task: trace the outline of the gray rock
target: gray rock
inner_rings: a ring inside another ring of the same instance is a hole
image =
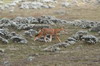
[[[99,32],[100,30],[100,24],[99,26],[91,28],[90,31],[97,32]]]
[[[72,37],[77,40],[82,40],[82,36],[85,35],[89,34],[88,33],[87,31],[77,31],[79,32],[75,32],[77,33],[72,36]]]
[[[20,7],[22,9],[35,9],[48,8],[52,8],[55,7],[51,5],[47,5],[41,2],[36,1],[38,2],[35,1],[33,2],[23,2]]]
[[[10,21],[10,19],[6,18],[2,18],[0,21],[0,23],[9,23]]]
[[[31,26],[27,24],[19,24],[19,27],[16,28],[19,30],[26,30],[31,29]]]
[[[29,24],[30,23],[26,17],[15,17],[17,18],[13,19],[14,22],[18,22],[20,24]]]
[[[62,23],[62,25],[64,21],[60,19],[55,18],[57,17],[49,16],[44,16],[46,15],[42,16],[38,18],[37,18],[39,22],[39,23],[44,24],[48,24],[55,25],[57,23]]]
[[[44,5],[40,7],[44,8],[49,8],[49,6],[47,5]]]
[[[53,3],[57,2],[55,1],[57,0],[41,0],[41,2],[48,3],[52,2]]]
[[[62,43],[58,43],[52,46],[60,47],[64,47],[65,48],[71,44],[64,42],[60,42]]]
[[[75,44],[77,42],[73,41],[68,41],[67,43],[71,44]]]
[[[51,4],[49,4],[48,7],[51,8],[55,8],[55,6]]]
[[[0,36],[4,38],[9,39],[10,37],[10,31],[9,33],[8,29],[0,29]]]
[[[84,35],[82,38],[83,41],[87,43],[94,44],[98,42],[98,38],[93,35]]]
[[[14,36],[10,38],[12,39],[11,40],[16,43],[18,43],[27,44],[28,42],[26,39],[19,36]]]
[[[72,37],[70,37],[66,40],[71,41],[75,41],[77,40]]]
[[[75,20],[74,23],[75,26],[78,26],[82,28],[91,28],[97,25],[97,22],[93,21],[85,20]]]
[[[63,43],[58,43],[47,47],[43,49],[43,51],[47,51],[54,52],[62,50],[59,48],[62,47],[66,48],[66,47],[71,45],[69,43],[61,42]]]
[[[44,49],[42,50],[44,51],[51,52],[60,51],[60,48],[58,47],[50,46],[52,47],[48,47]]]
[[[17,36],[19,35],[15,33],[17,32],[11,32],[11,36]]]
[[[0,21],[0,27],[6,27],[11,26],[11,22],[10,19],[6,18],[2,18]]]
[[[3,38],[0,36],[0,41],[5,44],[8,44],[9,42],[7,39]]]
[[[12,27],[15,27],[16,29],[18,29],[18,30],[29,30],[29,29],[37,28],[38,29],[38,28],[49,27],[46,25],[48,23],[49,24],[50,23],[50,24],[54,24],[53,22],[51,22],[46,19],[47,21],[43,20],[42,18],[40,18],[41,20],[39,20],[38,18],[34,18],[34,17],[27,17],[26,19],[25,17],[16,17],[15,19],[13,19],[13,21],[11,22]],[[40,23],[42,23],[41,26]],[[45,25],[42,24],[44,23]],[[44,22],[43,22],[44,21]],[[43,23],[42,22],[43,22]]]
[[[31,61],[35,59],[34,55],[33,57],[31,56],[26,59],[29,61]]]
[[[32,29],[29,30],[24,32],[24,35],[32,37],[33,35],[37,33],[37,31]]]
[[[11,66],[10,62],[8,61],[4,61],[3,64],[5,66]]]
[[[75,44],[77,41],[75,38],[71,37],[69,37],[65,42],[69,44]]]
[[[44,39],[44,37],[41,37],[36,40],[42,42],[43,42],[49,42],[50,36],[49,38],[47,34],[46,39],[46,41]]]
[[[88,31],[83,31],[81,30],[76,33],[79,35],[87,35],[88,33]]]
[[[69,7],[71,4],[67,2],[63,2],[62,5],[64,7]]]
[[[5,52],[5,49],[0,48],[0,52],[3,53]]]
[[[38,22],[38,20],[36,18],[32,17],[27,17],[28,21],[32,24],[37,24]]]

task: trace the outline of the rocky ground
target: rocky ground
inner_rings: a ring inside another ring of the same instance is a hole
[[[63,66],[70,65],[70,66],[77,65],[89,65],[94,66],[95,64],[98,66],[99,66],[100,58],[99,60],[99,55],[100,39],[99,35],[100,36],[99,32],[100,30],[99,25],[100,27],[100,22],[85,20],[78,20],[70,21],[59,19],[55,17],[49,16],[42,16],[37,18],[31,17],[26,17],[28,18],[22,17],[17,17],[13,19],[2,18],[0,21],[0,44],[0,56],[1,54],[0,58],[1,62],[0,61],[0,66],[10,65],[11,66],[39,66],[45,66],[43,65],[52,66],[59,65]],[[61,32],[60,38],[62,42],[60,43],[55,39],[51,42],[46,43],[43,41],[41,42],[42,39],[37,41],[34,41],[34,35],[38,33],[38,29],[46,27],[49,28],[59,28],[62,26],[64,26],[67,32]],[[59,24],[59,27],[58,26]]]
[[[78,4],[75,3],[74,5],[66,7],[61,4],[64,3],[64,0],[56,0],[57,2],[58,3],[52,2],[54,3],[48,3],[51,4],[56,7],[51,8],[47,8],[33,9],[26,9],[28,8],[24,9],[20,9],[21,3],[22,3],[24,2],[20,2],[20,3],[13,6],[14,5],[9,6],[5,5],[5,8],[2,8],[1,6],[0,14],[0,18],[5,17],[9,18],[14,17],[14,18],[18,16],[27,17],[31,16],[38,17],[43,15],[47,15],[56,16],[58,18],[60,18],[70,20],[80,19],[91,20],[96,20],[96,21],[100,20],[99,18],[100,16],[100,12],[99,14],[100,10],[99,4],[96,4],[94,2],[92,2],[93,4],[94,3],[94,5],[90,5],[91,3],[90,1],[90,3],[87,3],[80,7],[76,5]],[[78,3],[79,3],[83,0],[79,0]],[[33,2],[35,1],[31,0],[29,0]],[[13,2],[15,3],[16,1],[16,0]],[[72,1],[70,3],[74,1],[69,0]],[[25,2],[27,2],[26,0]]]
[[[11,9],[8,7],[9,3],[4,9],[4,11],[0,6],[0,66],[100,66],[100,21],[100,13],[99,15],[100,9],[98,4],[100,0],[92,0],[88,2],[87,0],[76,0],[77,2],[72,3],[72,1],[64,2],[64,0],[43,0],[47,2],[42,2],[38,1],[39,6],[38,4],[37,6],[37,2],[35,2],[31,0],[29,0],[33,2],[19,0],[15,0],[10,7],[14,6]],[[42,38],[36,41],[34,41],[34,38],[36,34],[38,34],[39,29],[44,28],[59,28],[63,26],[64,26],[65,32],[61,32],[60,34],[60,38],[62,42],[60,42],[54,38],[52,42],[44,42],[44,40]],[[32,8],[32,7],[35,3],[35,8]],[[48,5],[48,3],[51,4],[51,3],[54,5]],[[14,4],[15,1],[18,4]],[[87,5],[90,4],[92,5]],[[95,5],[96,7],[93,6]],[[40,5],[41,3],[41,7]],[[73,3],[73,7],[72,5]],[[24,7],[25,5],[25,9]]]

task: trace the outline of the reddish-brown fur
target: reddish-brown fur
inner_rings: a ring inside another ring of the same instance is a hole
[[[57,35],[59,33],[61,33],[59,32],[65,29],[61,28],[57,29],[48,28],[45,28],[41,29],[41,30],[37,36],[35,37],[34,41],[38,38],[42,37],[43,35],[44,37],[45,42],[46,40],[46,36],[49,35],[50,35],[51,40],[50,41],[52,40],[52,35],[55,35],[57,39],[61,42],[61,41]]]

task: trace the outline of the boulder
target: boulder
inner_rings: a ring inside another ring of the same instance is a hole
[[[15,17],[17,18],[13,19],[13,21],[18,23],[21,24],[29,24],[30,23],[26,17]]]
[[[19,24],[17,27],[18,30],[28,30],[32,28],[29,24]]]
[[[75,32],[77,33],[72,36],[72,37],[77,40],[82,40],[82,36],[85,35],[89,34],[88,33],[87,31],[77,31],[79,32]]]
[[[75,41],[77,40],[72,37],[70,37],[66,40],[71,41]]]
[[[39,22],[39,23],[43,24],[47,24],[54,25],[57,23],[63,23],[64,21],[60,19],[55,18],[57,17],[49,16],[44,16],[46,15],[39,17],[37,18]]]
[[[19,36],[12,36],[11,39],[13,42],[18,43],[27,44],[28,42],[26,39]]]
[[[27,17],[28,21],[32,24],[37,24],[38,22],[38,20],[36,18],[32,17]]]
[[[10,36],[10,31],[9,33],[8,29],[0,29],[0,36],[4,38],[9,39],[11,35]]]
[[[15,33],[17,32],[11,32],[11,34],[10,32],[11,36],[17,36],[19,35]]]
[[[62,5],[64,7],[69,7],[71,4],[67,2],[63,2]]]
[[[55,6],[49,4],[49,5],[42,3],[44,2],[35,1],[33,2],[25,2],[21,3],[21,4],[20,8],[23,9],[35,9],[48,8],[54,8]]]
[[[75,38],[71,37],[69,37],[65,42],[69,44],[75,44],[77,41]]]
[[[11,22],[10,19],[6,18],[2,18],[0,21],[0,27],[7,27],[11,26]]]
[[[48,42],[50,41],[50,38],[48,34],[46,37],[46,41],[44,39],[44,37],[41,37],[36,40],[42,42]]]
[[[87,43],[94,44],[98,42],[98,38],[93,35],[84,35],[82,38],[83,41]]]
[[[24,32],[24,35],[32,37],[33,35],[37,33],[37,31],[32,29],[29,30]]]
[[[100,30],[100,25],[95,27],[94,27],[90,29],[90,31],[97,32],[99,32]]]
[[[60,51],[60,48],[63,47],[65,48],[70,45],[70,44],[63,42],[59,43],[58,43],[47,47],[43,49],[43,51],[47,51],[52,52]]]
[[[0,36],[0,41],[5,44],[8,44],[10,42],[8,40]]]
[[[85,29],[86,28],[91,28],[97,25],[97,22],[93,21],[85,20],[75,20],[73,21],[75,26],[78,26]]]

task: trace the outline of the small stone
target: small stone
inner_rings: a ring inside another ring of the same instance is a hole
[[[69,44],[75,44],[77,42],[73,41],[68,41]]]
[[[4,66],[10,66],[10,62],[9,61],[5,61],[3,62]]]
[[[5,52],[5,49],[0,48],[0,52],[3,53]]]
[[[35,57],[30,56],[30,58],[29,56],[27,60],[31,62],[31,61],[35,59]]]

